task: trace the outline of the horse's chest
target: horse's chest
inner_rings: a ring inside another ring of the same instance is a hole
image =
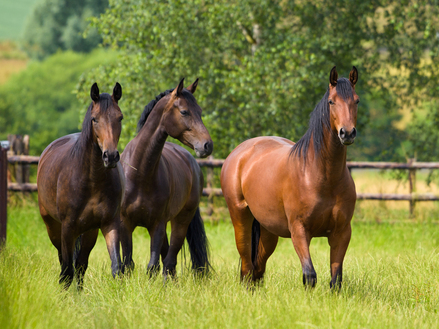
[[[296,210],[298,220],[302,221],[305,228],[313,237],[328,236],[335,231],[344,228],[347,223],[351,220],[355,204],[355,199],[349,197],[344,195],[321,195],[312,197],[302,203],[302,207]]]

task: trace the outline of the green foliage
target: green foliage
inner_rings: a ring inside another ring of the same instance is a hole
[[[98,45],[102,40],[95,30],[90,30],[85,38],[83,35],[87,28],[90,17],[98,15],[104,11],[108,5],[108,0],[42,0],[35,8],[26,26],[23,39],[23,46],[30,56],[41,59],[60,50],[71,50],[79,52],[89,52]]]
[[[8,134],[30,134],[31,154],[40,154],[48,144],[55,139],[67,134],[78,131],[80,111],[81,106],[78,102],[73,91],[81,74],[106,63],[115,61],[117,53],[101,50],[97,50],[89,54],[81,54],[69,52],[58,53],[41,62],[33,62],[23,71],[15,75],[5,84],[0,86],[0,128],[0,139],[6,139]],[[102,92],[111,92],[112,89],[101,89]]]
[[[395,110],[397,104],[420,101],[415,91],[430,87],[430,97],[438,97],[434,79],[429,79],[437,64],[430,60],[437,55],[439,41],[437,37],[439,7],[430,2],[360,1],[278,1],[272,0],[254,1],[172,0],[165,1],[113,0],[105,14],[93,19],[93,24],[102,35],[105,43],[121,50],[124,55],[116,67],[97,70],[84,78],[79,87],[80,97],[85,97],[85,87],[94,79],[112,81],[116,77],[125,86],[130,99],[124,111],[130,116],[138,118],[144,105],[158,93],[177,84],[181,77],[188,77],[187,85],[200,76],[197,98],[204,111],[204,120],[214,140],[216,158],[225,157],[238,144],[248,138],[261,135],[280,135],[296,140],[306,131],[309,114],[326,91],[330,68],[336,64],[340,75],[346,76],[354,64],[358,67],[360,79],[356,89],[362,99],[358,120],[358,145],[352,147],[361,150],[353,153],[356,158],[377,158],[385,149],[384,158],[395,158],[399,142],[391,121],[399,118]],[[375,113],[380,113],[379,123],[369,120],[370,102],[377,97]],[[135,123],[125,125],[129,139],[135,134]],[[386,140],[393,141],[394,145],[384,145]]]

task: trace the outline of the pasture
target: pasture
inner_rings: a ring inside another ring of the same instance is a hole
[[[407,220],[409,214],[402,203],[399,209],[386,209],[377,202],[359,202],[353,221],[353,235],[344,263],[344,281],[342,290],[337,292],[329,290],[329,247],[325,238],[314,239],[311,244],[311,254],[317,273],[318,282],[314,289],[308,290],[303,289],[300,262],[289,239],[280,239],[277,249],[268,262],[264,286],[252,292],[239,282],[239,259],[234,240],[233,228],[224,207],[215,207],[216,216],[223,219],[217,224],[206,223],[206,230],[211,246],[212,260],[215,272],[208,280],[195,280],[184,265],[184,256],[180,253],[177,266],[178,280],[164,285],[161,276],[151,279],[146,276],[146,268],[149,257],[149,237],[145,229],[137,228],[134,233],[134,260],[137,266],[131,277],[114,280],[111,275],[110,261],[102,234],[91,254],[82,294],[78,293],[74,285],[67,291],[62,291],[58,285],[59,266],[55,249],[51,244],[34,200],[27,198],[23,200],[10,200],[7,247],[0,255],[0,328],[41,328],[58,327],[81,328],[93,327],[98,328],[173,328],[177,327],[206,328],[290,328],[431,328],[439,326],[439,229],[436,206],[432,204],[422,220]],[[186,263],[189,267],[189,254],[186,248]],[[384,215],[377,220],[380,209]]]

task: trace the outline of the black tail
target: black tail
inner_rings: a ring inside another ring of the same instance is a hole
[[[255,218],[252,225],[252,230],[251,249],[251,256],[254,269],[256,269],[257,265],[258,252],[258,248],[260,237],[260,224]]]
[[[73,264],[77,265],[76,264],[77,258],[78,258],[81,248],[82,238],[82,234],[76,239],[75,243],[73,257]]]
[[[196,212],[188,228],[186,236],[188,243],[191,256],[192,265],[192,269],[199,273],[203,275],[208,274],[211,268],[209,260],[210,255],[207,237],[205,232],[204,225],[203,221],[200,214],[199,208],[197,208]]]

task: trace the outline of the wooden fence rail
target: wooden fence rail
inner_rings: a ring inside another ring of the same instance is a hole
[[[386,169],[393,170],[395,169],[408,170],[409,186],[409,194],[390,194],[368,193],[357,193],[357,200],[382,200],[409,201],[411,206],[410,210],[413,215],[415,203],[419,201],[439,201],[439,195],[420,193],[416,193],[416,171],[422,169],[439,169],[439,162],[417,162],[410,158],[407,163],[383,162],[347,162],[348,169]],[[16,155],[7,157],[8,164],[38,165],[39,156]],[[211,202],[213,202],[212,197],[217,196],[222,196],[222,189],[213,187],[213,176],[212,171],[209,171],[206,178],[207,186],[203,190],[203,195],[208,196]],[[10,191],[32,192],[37,190],[36,184],[28,183],[13,183],[9,182],[7,189]],[[210,159],[197,159],[198,164],[202,167],[213,168],[221,168],[225,160],[209,158]]]

